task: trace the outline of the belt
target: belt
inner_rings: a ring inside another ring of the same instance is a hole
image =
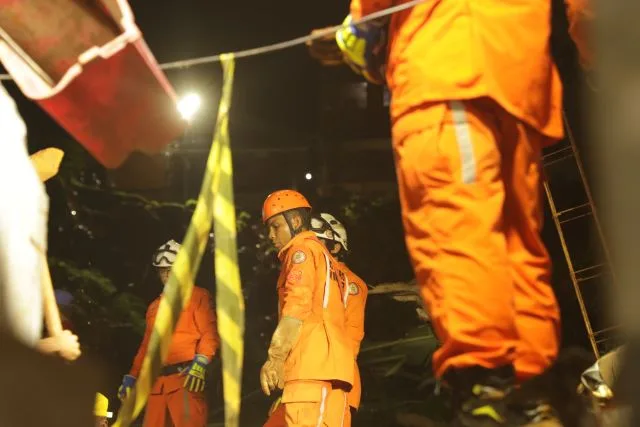
[[[168,365],[163,366],[160,373],[160,376],[166,376],[181,373],[182,371],[190,366],[191,362],[187,362],[181,362],[176,364]]]

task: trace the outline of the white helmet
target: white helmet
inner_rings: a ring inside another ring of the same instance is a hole
[[[333,215],[326,213],[320,213],[319,216],[313,215],[311,221],[311,228],[318,238],[329,240],[341,244],[345,251],[348,251],[347,238],[347,233],[345,228],[342,223],[337,220]]]
[[[152,264],[155,267],[171,267],[176,260],[177,254],[180,249],[181,245],[177,242],[173,240],[170,240],[164,244],[157,249],[153,257]]]

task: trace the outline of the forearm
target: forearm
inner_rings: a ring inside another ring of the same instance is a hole
[[[286,359],[286,358],[296,343],[299,337],[302,324],[301,320],[291,317],[283,317],[280,321],[272,337],[268,352],[270,358]]]
[[[59,351],[59,346],[57,340],[53,337],[48,337],[39,340],[36,345],[36,349],[42,353],[47,354],[51,354],[55,353]]]

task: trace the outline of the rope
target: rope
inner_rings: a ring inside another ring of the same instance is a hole
[[[299,37],[285,41],[234,52],[205,56],[182,60],[167,62],[160,64],[160,68],[164,70],[182,69],[194,66],[219,62],[226,55],[231,55],[235,58],[245,58],[274,52],[305,44],[311,41],[323,38],[335,33],[342,28],[342,25],[338,25],[321,30],[313,34]],[[364,23],[394,14],[400,11],[408,9],[428,0],[411,0],[411,1],[373,13],[353,22],[355,25]],[[13,80],[9,74],[0,74],[0,81],[7,80]]]

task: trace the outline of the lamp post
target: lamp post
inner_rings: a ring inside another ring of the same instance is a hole
[[[179,100],[177,104],[177,108],[183,119],[190,123],[193,118],[199,109],[201,105],[201,100],[200,96],[196,93],[191,92],[186,95]]]
[[[184,96],[178,101],[177,106],[178,110],[182,117],[187,123],[184,135],[182,139],[183,143],[187,142],[190,137],[190,133],[192,121],[201,106],[201,99],[199,95],[193,91]],[[188,193],[188,169],[190,169],[190,164],[185,152],[181,157],[183,161],[183,196],[187,201]]]

